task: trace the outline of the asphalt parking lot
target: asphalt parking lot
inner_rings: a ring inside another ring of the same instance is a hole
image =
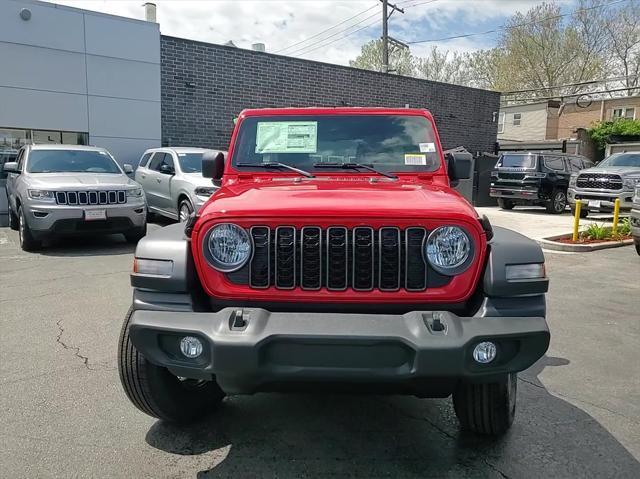
[[[17,233],[0,227],[0,323],[2,327],[0,354],[0,474],[4,477],[199,477],[335,477],[568,478],[585,477],[640,478],[640,260],[631,246],[583,254],[547,253],[547,267],[551,282],[548,317],[552,333],[551,347],[546,356],[522,375],[519,382],[518,413],[513,428],[505,437],[494,441],[461,434],[449,400],[425,400],[409,397],[383,397],[262,394],[250,397],[228,397],[219,411],[195,427],[179,428],[156,421],[137,411],[126,399],[119,383],[115,357],[118,334],[132,295],[128,278],[134,249],[119,237],[62,241],[38,253],[23,253],[17,245]]]

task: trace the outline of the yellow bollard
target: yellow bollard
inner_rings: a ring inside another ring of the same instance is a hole
[[[612,234],[614,237],[617,233],[618,223],[619,219],[620,199],[616,198],[614,205],[614,213],[612,230]]]
[[[574,223],[573,231],[573,235],[572,239],[574,242],[578,240],[579,225],[581,210],[581,200],[576,200],[575,208]]]

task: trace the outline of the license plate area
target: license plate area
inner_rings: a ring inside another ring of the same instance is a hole
[[[588,202],[588,206],[591,208],[600,208],[601,206],[601,200],[589,200]]]
[[[106,210],[104,209],[92,209],[90,210],[85,210],[84,213],[84,217],[85,221],[90,221],[105,220],[107,219],[106,214]]]

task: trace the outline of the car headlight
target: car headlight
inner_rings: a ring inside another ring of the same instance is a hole
[[[210,187],[197,187],[195,190],[195,194],[198,196],[207,197],[207,198],[211,196],[217,189],[217,188],[212,186]]]
[[[251,257],[252,244],[249,235],[246,230],[237,225],[230,223],[222,223],[213,227],[208,234],[206,241],[207,257],[212,267],[222,272],[233,272],[243,267]]]
[[[129,197],[133,197],[138,198],[142,197],[143,193],[142,188],[133,188],[135,189],[131,189],[127,190],[127,196]]]
[[[633,190],[637,186],[635,185],[640,185],[640,177],[628,177],[623,179],[623,186],[627,189]]]
[[[450,276],[461,273],[469,267],[473,258],[472,242],[468,235],[462,228],[455,226],[442,226],[435,229],[430,233],[426,242],[425,251],[425,256],[430,265],[437,271],[442,274]]]
[[[569,182],[569,186],[571,187],[575,187],[577,182],[577,174],[572,174],[570,177]]]
[[[55,201],[55,195],[53,191],[41,190],[36,190],[28,189],[28,195],[30,199],[34,200],[47,202],[51,202]]]

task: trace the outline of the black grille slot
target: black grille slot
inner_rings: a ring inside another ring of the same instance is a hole
[[[405,232],[406,253],[405,264],[405,288],[410,291],[420,291],[426,289],[427,283],[427,269],[423,257],[423,246],[426,233],[425,229],[421,228],[408,228]]]
[[[107,192],[105,191],[100,191],[99,194],[99,203],[102,204],[107,204],[108,198]]]
[[[379,230],[379,290],[394,291],[400,289],[401,261],[401,244],[400,229],[387,227]]]
[[[373,289],[375,279],[374,276],[374,233],[372,228],[366,227],[358,227],[353,229],[353,274],[352,287],[357,290],[369,290]]]
[[[318,227],[303,227],[301,231],[300,246],[300,259],[301,263],[300,270],[300,286],[304,289],[316,290],[321,288],[322,282],[322,230]]]
[[[282,289],[291,289],[295,287],[296,283],[296,231],[294,227],[285,227],[276,227],[275,244],[275,286]]]
[[[67,192],[67,201],[69,205],[77,205],[78,203],[78,197],[77,192]]]
[[[88,197],[87,192],[78,192],[78,200],[81,205],[85,205],[88,204]]]
[[[95,191],[91,191],[88,193],[89,199],[89,203],[92,205],[98,204],[98,193]]]
[[[618,190],[622,189],[622,180],[619,175],[611,174],[583,173],[578,176],[576,183],[577,187],[584,188],[589,188],[611,190]]]
[[[267,288],[270,284],[270,228],[266,227],[254,227],[250,229],[253,242],[254,250],[252,259],[250,263],[250,269],[249,276],[250,286],[254,288]]]
[[[327,231],[327,288],[335,290],[343,290],[347,288],[348,264],[348,240],[347,229],[343,227],[329,227]]]
[[[124,191],[118,191],[117,194],[117,200],[119,204],[123,204],[126,203],[126,192]]]
[[[64,192],[57,192],[56,194],[56,198],[57,204],[67,204],[67,200],[66,193]]]

